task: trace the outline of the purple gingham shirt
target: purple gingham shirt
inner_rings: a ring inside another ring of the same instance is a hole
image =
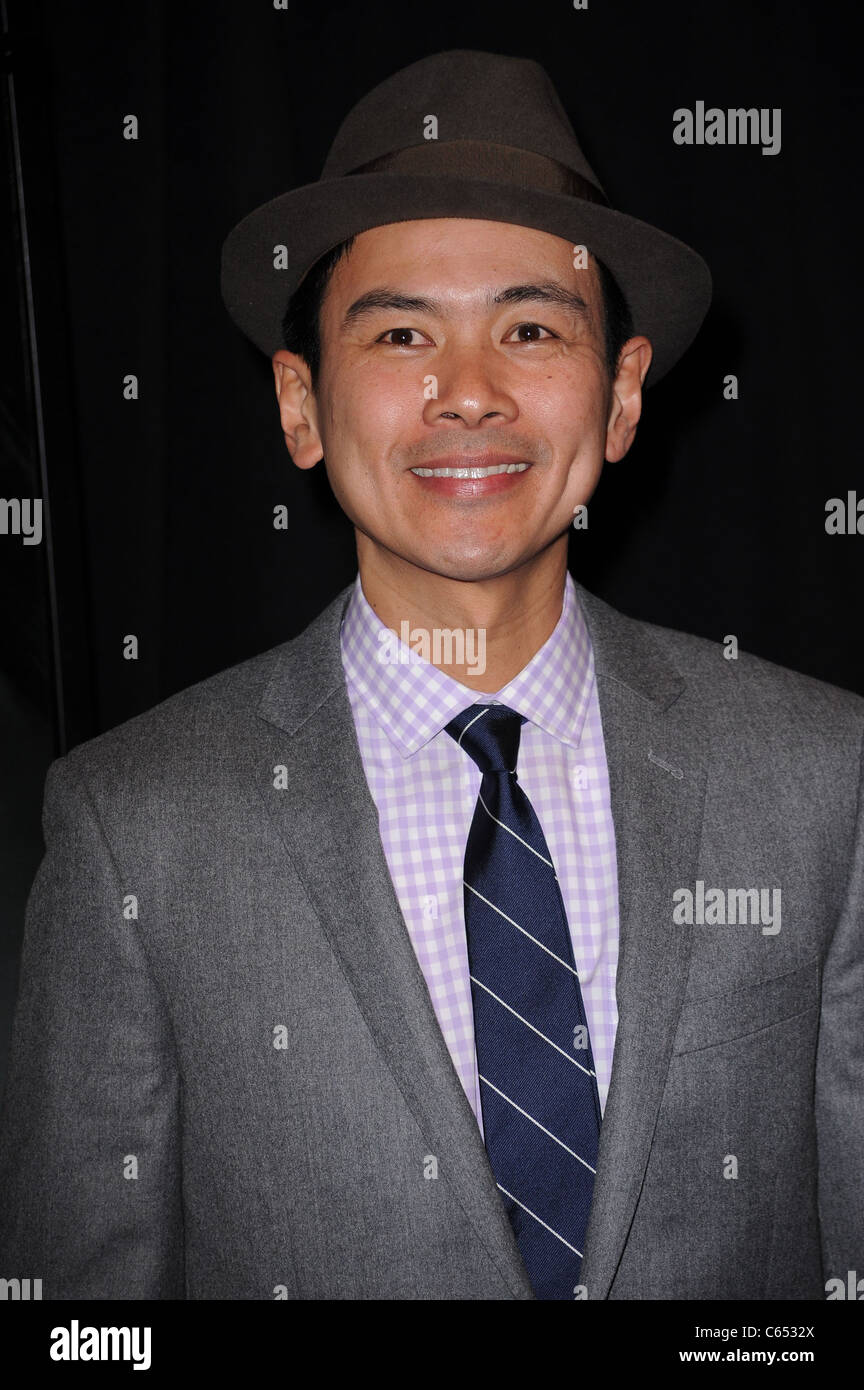
[[[601,1106],[605,1108],[617,1022],[615,987],[619,936],[617,866],[607,767],[590,637],[568,573],[561,616],[551,636],[520,673],[494,695],[475,692],[424,659],[386,630],[365,598],[358,574],[341,627],[342,661],[365,775],[378,812],[382,845],[400,907],[442,1031],[461,1082],[482,1130],[462,886],[465,850],[482,777],[478,768],[444,728],[459,711],[474,703],[500,702],[524,715],[517,766],[520,783],[541,823],[556,869],[567,914],[591,1038]]]

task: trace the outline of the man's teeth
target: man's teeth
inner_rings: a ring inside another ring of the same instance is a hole
[[[409,470],[421,477],[433,477],[471,479],[478,479],[494,475],[506,473],[515,473],[524,471],[531,465],[527,463],[511,463],[481,468],[438,468],[434,469],[414,468]]]

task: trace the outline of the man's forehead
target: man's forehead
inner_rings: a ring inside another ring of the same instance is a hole
[[[482,278],[482,290],[519,282],[535,282],[552,277],[593,299],[599,291],[599,276],[594,255],[562,238],[546,232],[516,224],[479,219],[443,218],[390,223],[358,233],[345,256],[341,257],[334,270],[334,282],[348,295],[379,281],[385,269],[388,284],[397,276],[410,280],[418,291],[438,285],[441,290],[458,285],[462,290]],[[452,268],[452,282],[442,276],[442,270],[449,263]]]

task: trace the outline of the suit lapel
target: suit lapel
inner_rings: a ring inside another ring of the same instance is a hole
[[[339,632],[350,586],[296,639],[274,653],[274,666],[258,712],[277,731],[254,777],[368,1025],[429,1146],[429,1153],[447,1156],[441,1168],[475,1232],[516,1299],[533,1296],[476,1124],[443,1038],[392,885],[361,760],[341,663]],[[697,737],[675,709],[685,683],[644,629],[577,584],[577,594],[591,634],[609,773],[619,879],[620,941],[617,986],[619,1020],[581,1278],[591,1299],[606,1298],[620,1260],[643,1180],[664,1086],[686,978],[692,929],[671,923],[672,891],[695,880],[706,778]],[[270,792],[273,765],[287,767],[288,792]]]
[[[606,1298],[620,1260],[644,1177],[667,1074],[687,973],[693,928],[672,924],[672,892],[694,883],[707,781],[698,739],[677,703],[685,684],[643,627],[576,585],[591,635],[609,776],[618,865],[620,930],[617,988],[619,1016],[610,1086],[603,1120],[598,1165],[581,1278],[591,1299]]]
[[[364,774],[341,664],[338,627],[350,592],[347,588],[295,641],[277,652],[276,665],[258,711],[278,732],[254,777],[350,986],[360,1010],[422,1132],[429,1152],[439,1157],[439,1172],[455,1192],[478,1241],[486,1247],[514,1298],[529,1299],[533,1296],[507,1216],[501,1203],[476,1120],[463,1091],[442,1034],[391,881],[380,838],[377,814]],[[273,765],[285,765],[289,791],[268,793]]]

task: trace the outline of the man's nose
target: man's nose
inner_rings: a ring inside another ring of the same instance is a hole
[[[434,424],[443,419],[461,419],[466,425],[477,425],[489,416],[512,420],[518,415],[518,408],[505,378],[505,365],[490,346],[467,346],[448,348],[437,357],[433,386],[437,396],[430,393],[424,407],[424,423]]]

